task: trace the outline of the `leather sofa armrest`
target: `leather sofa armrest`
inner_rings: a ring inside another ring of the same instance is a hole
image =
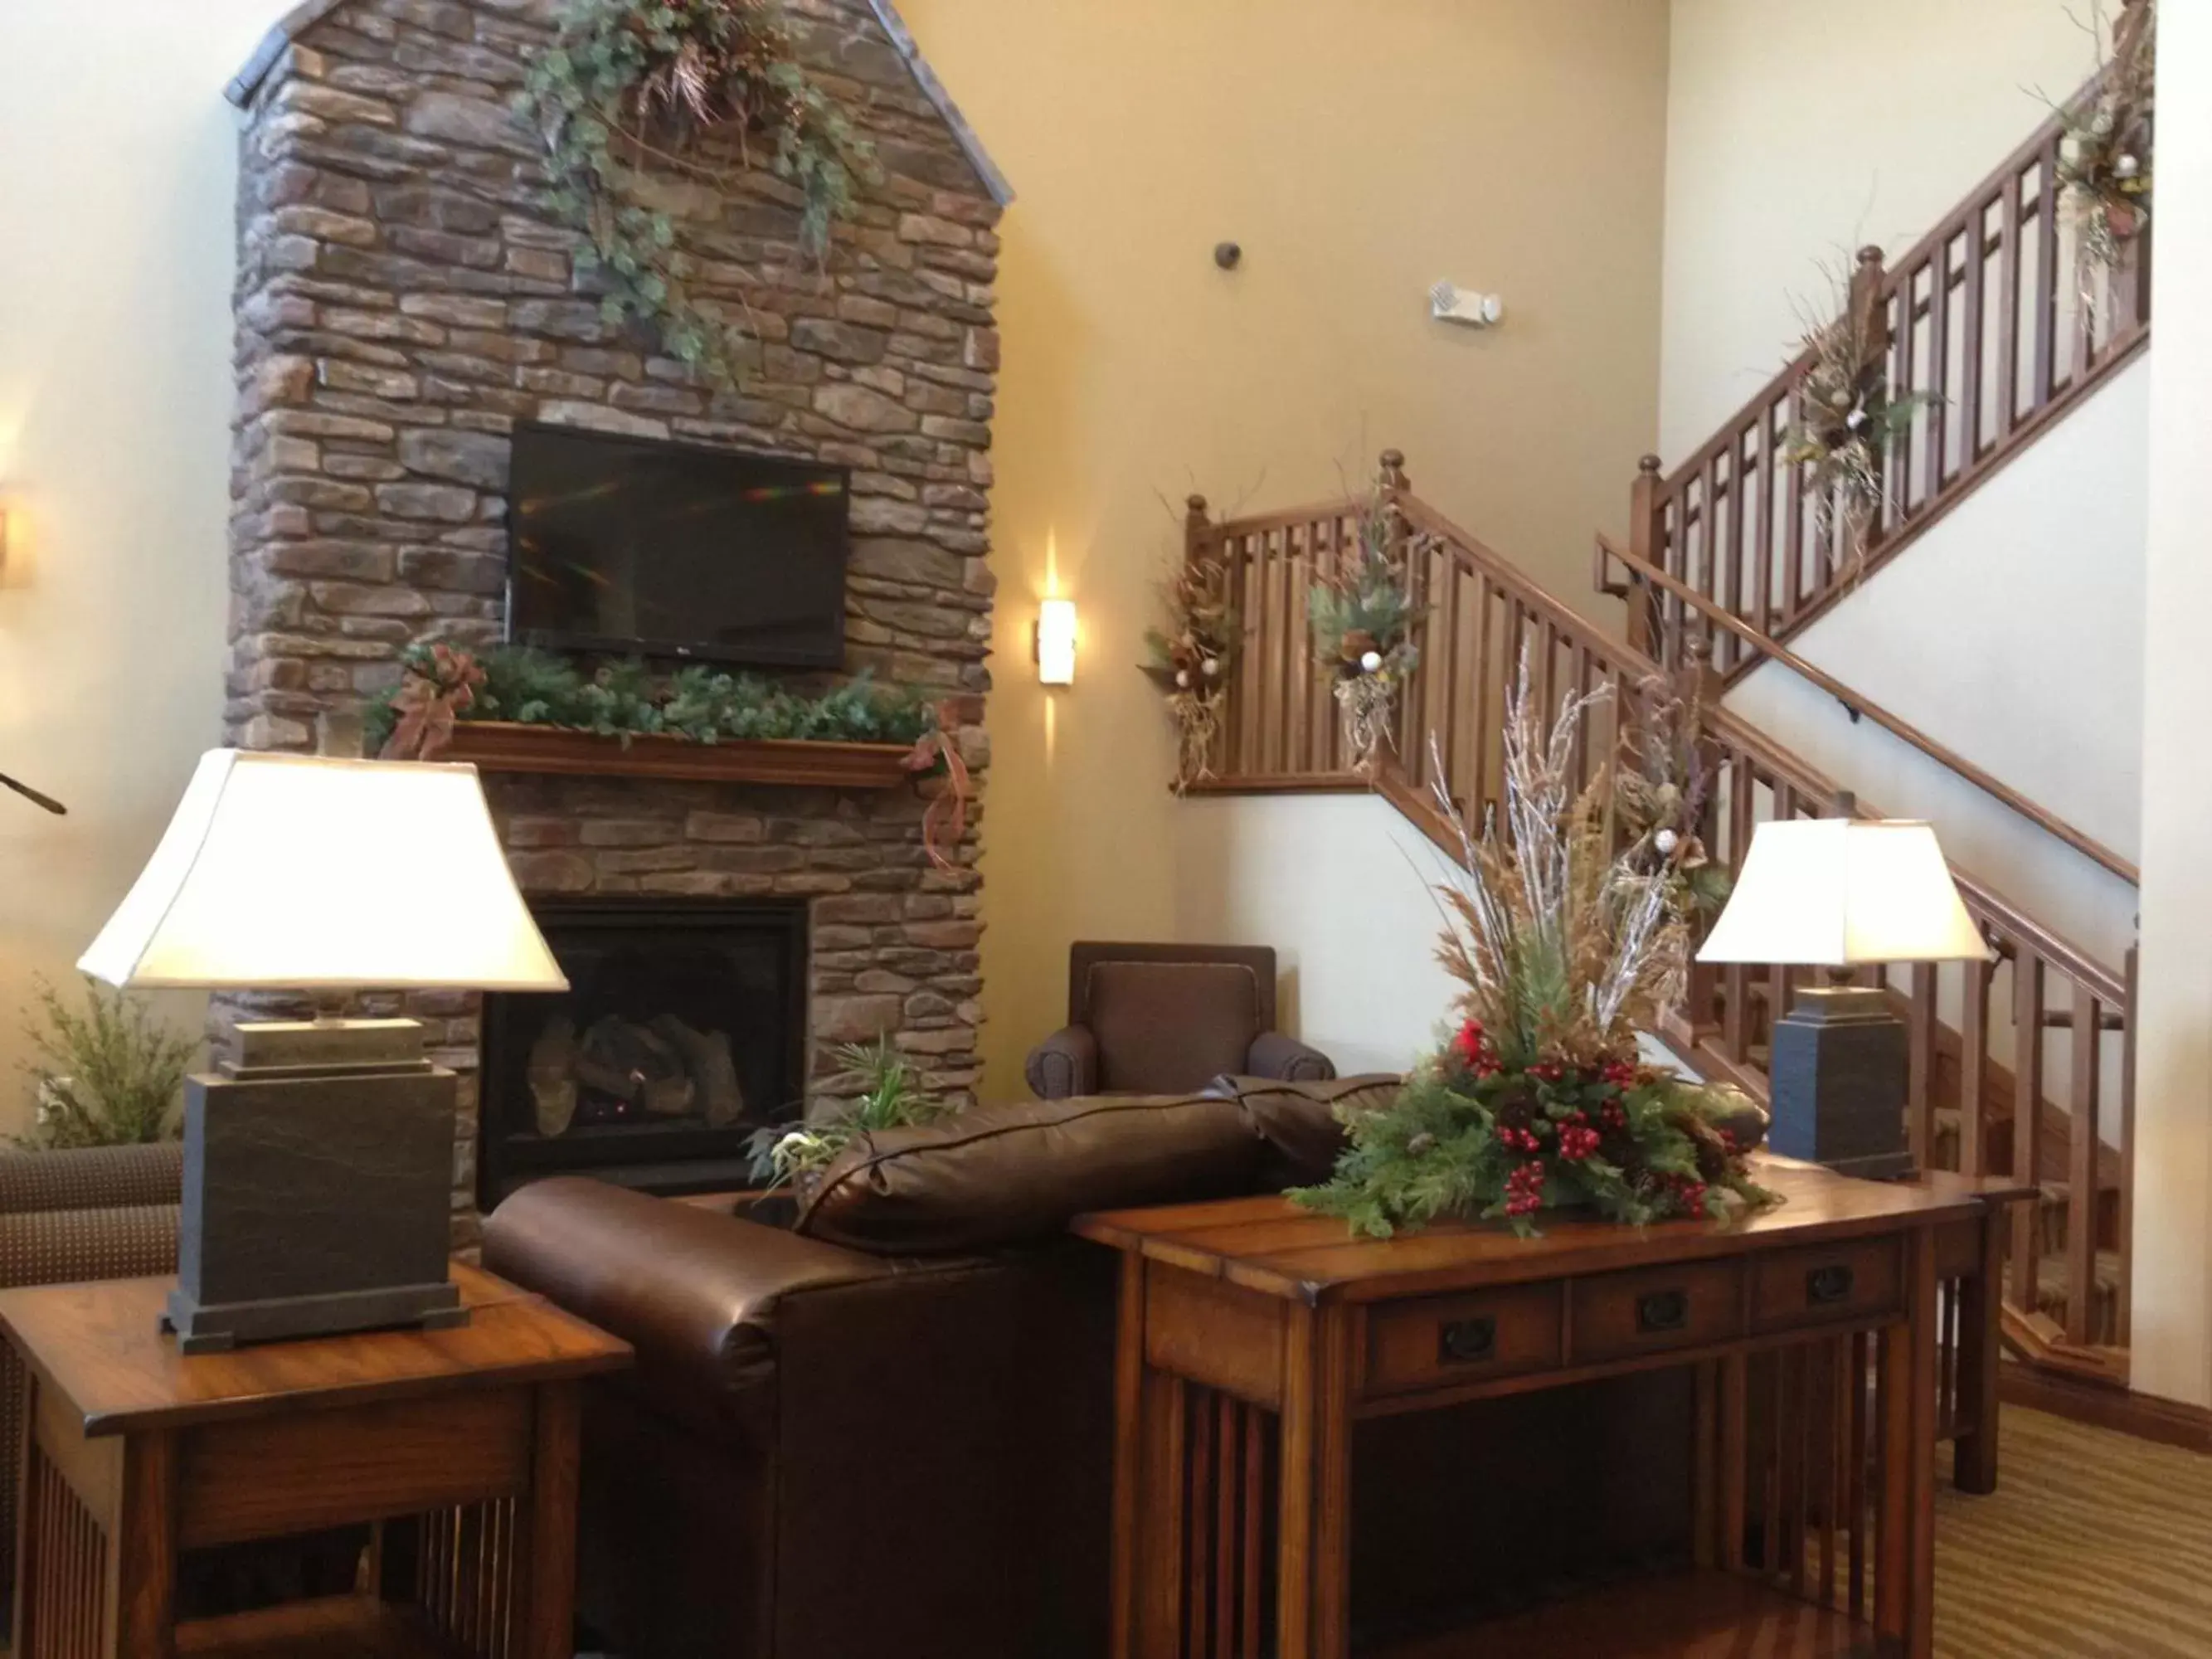
[[[1097,1092],[1098,1071],[1097,1045],[1094,1034],[1085,1027],[1073,1024],[1062,1030],[1034,1048],[1028,1058],[1024,1073],[1033,1092],[1039,1099],[1052,1100],[1085,1097]]]
[[[1332,1080],[1338,1075],[1334,1063],[1319,1051],[1280,1032],[1263,1032],[1252,1045],[1247,1068],[1250,1075],[1284,1081],[1316,1082]]]
[[[728,1401],[761,1384],[772,1373],[778,1304],[792,1293],[888,1277],[893,1269],[879,1258],[747,1221],[586,1179],[561,1178],[534,1183],[511,1195],[485,1223],[483,1257],[487,1268],[632,1344],[638,1382],[649,1394],[678,1407],[702,1404],[714,1416]]]

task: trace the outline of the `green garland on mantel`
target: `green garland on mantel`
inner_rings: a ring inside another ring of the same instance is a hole
[[[833,222],[854,216],[858,185],[881,177],[872,150],[844,112],[799,64],[791,29],[774,0],[564,0],[555,44],[532,62],[517,106],[546,143],[555,212],[588,238],[577,257],[578,270],[604,289],[602,308],[610,324],[638,319],[656,330],[667,353],[725,386],[735,381],[727,326],[689,293],[673,217],[640,184],[649,167],[719,185],[728,180],[706,148],[708,139],[726,135],[746,167],[759,158],[801,194],[799,241],[811,255],[825,254]]]
[[[402,656],[405,672],[400,684],[373,699],[365,713],[367,752],[383,754],[406,727],[395,757],[437,755],[456,721],[501,721],[574,730],[623,740],[638,736],[665,736],[699,742],[770,740],[917,744],[934,726],[936,715],[917,693],[879,685],[865,674],[820,697],[808,697],[754,677],[689,665],[662,683],[635,660],[609,665],[589,675],[563,659],[526,647],[497,647],[481,656],[445,644],[417,644]]]

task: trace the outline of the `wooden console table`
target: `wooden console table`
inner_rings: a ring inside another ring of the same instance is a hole
[[[568,1659],[570,1653],[580,1380],[628,1364],[629,1346],[486,1273],[454,1265],[471,1322],[448,1330],[377,1333],[282,1343],[185,1358],[158,1323],[171,1279],[137,1279],[0,1291],[0,1324],[32,1373],[23,1460],[14,1651],[20,1659],[166,1659],[176,1655],[270,1659],[319,1655]],[[179,1626],[175,1608],[178,1557],[185,1550],[358,1523],[376,1522],[370,1584],[362,1594]]]
[[[1076,1231],[1123,1251],[1119,1347],[1112,1655],[1121,1659],[1343,1659],[1353,1650],[1350,1583],[1352,1431],[1357,1421],[1682,1366],[1695,1378],[1680,1429],[1691,1445],[1680,1568],[1385,1653],[1421,1659],[1489,1654],[1650,1656],[1755,1652],[1784,1659],[1875,1653],[1923,1659],[1931,1652],[1935,1449],[1949,1401],[1994,1391],[1994,1350],[1980,1352],[1988,1377],[1960,1376],[1966,1284],[1986,1268],[2001,1192],[1955,1178],[1885,1186],[1773,1159],[1757,1171],[1785,1203],[1735,1223],[1680,1222],[1640,1231],[1552,1217],[1540,1239],[1457,1223],[1390,1242],[1352,1240],[1342,1224],[1268,1197],[1084,1217]],[[1973,1426],[1993,1446],[1992,1415]]]

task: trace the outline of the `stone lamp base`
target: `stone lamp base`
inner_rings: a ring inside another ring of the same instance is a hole
[[[423,1058],[421,1026],[410,1020],[325,1021],[241,1026],[240,1060],[188,1085],[179,1282],[164,1317],[185,1353],[225,1350],[240,1343],[307,1337],[392,1326],[457,1326],[469,1317],[447,1276],[455,1117],[455,1076]]]
[[[1844,1175],[1878,1180],[1900,1179],[1916,1170],[1905,1121],[1908,1069],[1906,1030],[1881,989],[1847,986],[1804,988],[1789,1014],[1776,1023],[1769,1070],[1772,1119],[1768,1145],[1778,1153],[1824,1165]]]

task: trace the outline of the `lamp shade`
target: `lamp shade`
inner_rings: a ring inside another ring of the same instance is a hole
[[[1990,950],[1960,898],[1933,830],[1924,823],[1832,819],[1772,821],[1759,825],[1729,901],[1698,957],[1705,962],[1847,966],[1855,964],[1987,958]]]
[[[81,970],[116,986],[326,990],[446,988],[508,991],[564,991],[568,985],[509,873],[475,768],[220,750],[205,755],[149,864],[79,963]]]

